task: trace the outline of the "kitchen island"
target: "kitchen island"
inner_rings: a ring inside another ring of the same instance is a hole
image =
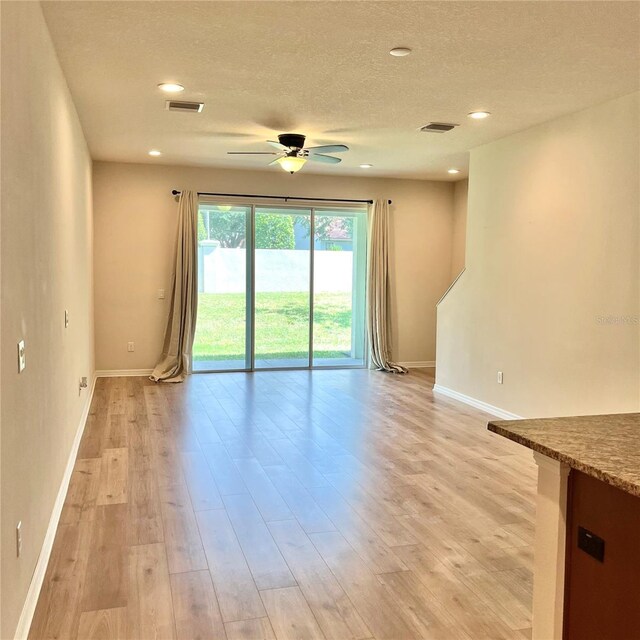
[[[533,450],[538,469],[535,546],[534,552],[533,640],[586,639],[590,638],[624,640],[640,639],[640,413],[590,416],[497,421],[489,422],[488,429]]]

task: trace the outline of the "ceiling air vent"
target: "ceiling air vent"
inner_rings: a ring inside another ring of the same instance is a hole
[[[198,113],[202,111],[204,107],[204,103],[173,100],[166,100],[166,109],[172,111],[187,112]]]
[[[433,133],[444,133],[449,131],[458,126],[458,124],[446,123],[432,122],[420,128],[420,131],[424,132]]]

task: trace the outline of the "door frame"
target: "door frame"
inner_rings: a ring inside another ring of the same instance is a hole
[[[314,323],[314,285],[315,263],[315,220],[316,210],[331,209],[331,202],[324,203],[319,207],[312,204],[289,204],[275,205],[272,200],[255,199],[250,203],[226,199],[207,199],[204,203],[200,199],[198,204],[225,205],[233,204],[249,208],[246,224],[246,236],[249,242],[246,247],[246,255],[245,356],[246,368],[224,369],[192,370],[192,351],[189,357],[191,374],[224,373],[249,373],[271,371],[358,369],[369,368],[369,342],[366,327],[366,310],[368,303],[367,270],[365,266],[364,306],[365,310],[363,345],[363,364],[349,365],[313,365]],[[257,207],[269,207],[283,209],[309,209],[310,221],[309,275],[309,355],[307,364],[302,366],[287,366],[262,368],[255,365],[255,220]],[[369,213],[367,208],[365,225],[367,240],[363,248],[365,265],[367,265]],[[337,201],[334,208],[356,209],[355,205],[347,206]]]

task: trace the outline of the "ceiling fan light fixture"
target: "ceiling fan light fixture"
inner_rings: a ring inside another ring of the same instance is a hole
[[[456,168],[450,168],[449,170],[448,168],[448,173],[451,174],[459,174],[460,172],[460,170]]]
[[[372,168],[373,166],[372,164],[368,163],[364,163],[359,165],[360,168],[365,169]]]
[[[307,160],[305,157],[295,156],[283,156],[277,160],[278,164],[282,167],[282,169],[292,174],[298,171],[303,167]]]

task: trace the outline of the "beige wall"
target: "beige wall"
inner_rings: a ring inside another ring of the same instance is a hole
[[[465,253],[468,199],[468,178],[454,183],[453,192],[453,218],[452,241],[451,264],[451,280],[455,279],[462,271],[465,267]]]
[[[78,391],[79,376],[93,376],[91,163],[76,113],[45,26],[39,2],[2,2],[2,55],[1,316],[2,436],[1,494],[2,618],[0,638],[12,638],[18,621],[88,393]],[[17,341],[25,339],[27,368],[21,375],[17,373]],[[15,525],[22,520],[23,546],[22,557],[16,558]],[[70,311],[70,327],[64,328],[64,308]]]
[[[386,197],[393,200],[392,245],[391,269],[394,301],[393,328],[394,357],[403,361],[435,360],[435,304],[450,282],[451,207],[452,183],[406,180],[326,177],[302,172],[293,176],[279,170],[258,171],[217,170],[146,164],[142,165],[95,162],[94,167],[96,322],[96,366],[101,370],[152,368],[160,354],[169,298],[157,300],[157,288],[169,289],[170,284],[177,206],[170,194],[172,188],[189,188],[205,191],[348,198],[369,198]],[[128,341],[135,341],[135,353],[127,353]]]
[[[639,97],[637,93],[561,118],[478,148],[471,153],[466,271],[438,308],[437,383],[515,414],[531,416],[637,411],[640,407],[639,242],[640,236],[639,167]],[[504,385],[496,384],[497,370],[504,370]]]

